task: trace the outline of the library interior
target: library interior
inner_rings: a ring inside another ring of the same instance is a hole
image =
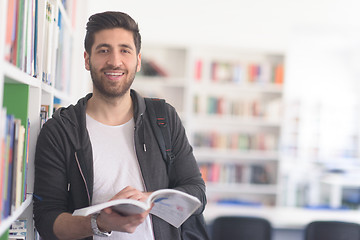
[[[215,239],[215,225],[221,217],[229,217],[234,230],[239,217],[265,220],[270,226],[269,240],[310,240],[309,227],[312,222],[335,223],[351,223],[360,230],[360,15],[360,2],[355,0],[306,0],[300,1],[278,0],[222,0],[185,0],[181,1],[151,0],[126,1],[110,0],[0,0],[0,239],[39,239],[33,220],[34,161],[36,141],[42,126],[57,108],[72,104],[92,90],[91,76],[84,66],[84,40],[86,23],[91,14],[112,10],[128,13],[139,25],[142,41],[141,55],[142,63],[141,71],[137,73],[132,88],[147,97],[163,98],[176,108],[184,126],[206,186],[207,203],[204,213],[209,235]],[[337,229],[328,225],[325,229]]]

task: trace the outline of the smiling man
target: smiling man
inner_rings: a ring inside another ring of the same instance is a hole
[[[195,236],[191,232],[184,234],[184,227],[175,228],[159,218],[150,214],[150,209],[142,214],[127,216],[119,215],[108,208],[94,215],[85,217],[71,216],[74,210],[107,201],[111,199],[130,198],[144,202],[151,192],[159,189],[172,188],[186,192],[198,198],[204,204],[195,214],[200,217],[206,203],[205,185],[180,120],[174,108],[167,104],[173,151],[175,157],[172,165],[173,171],[169,175],[152,129],[144,98],[134,91],[130,89],[136,74],[141,69],[141,38],[137,23],[127,14],[119,12],[106,12],[92,15],[88,20],[84,51],[85,68],[90,72],[93,84],[93,92],[80,99],[77,104],[61,108],[54,113],[52,118],[45,123],[38,138],[35,160],[34,211],[35,226],[43,239],[101,239],[106,236],[111,239],[160,240],[188,239],[184,235]]]

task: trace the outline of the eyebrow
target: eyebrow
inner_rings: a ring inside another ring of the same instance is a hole
[[[104,44],[100,44],[96,46],[95,50],[99,49],[103,47],[106,47],[111,48],[111,45],[106,43],[102,43]],[[133,50],[133,47],[127,44],[120,44],[117,46],[127,48],[131,50]]]

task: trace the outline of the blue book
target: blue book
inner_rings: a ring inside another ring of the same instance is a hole
[[[12,188],[13,158],[13,154],[14,132],[14,116],[12,115],[7,115],[6,140],[5,157],[4,176],[3,194],[2,198],[3,202],[2,207],[3,205],[2,214],[2,220],[10,215],[11,205]]]

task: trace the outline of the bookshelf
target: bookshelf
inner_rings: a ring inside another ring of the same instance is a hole
[[[207,185],[207,194],[209,203],[228,203],[249,206],[276,206],[279,198],[279,188],[278,171],[280,164],[279,143],[281,124],[283,85],[284,57],[281,53],[269,53],[261,51],[245,51],[223,48],[197,48],[191,53],[192,65],[191,82],[189,91],[190,101],[189,131],[192,144],[202,173]]]
[[[189,140],[194,148],[194,152],[206,183],[209,203],[228,201],[238,201],[238,203],[272,206],[276,206],[279,196],[278,172],[279,166],[279,140],[282,121],[283,70],[284,56],[277,53],[255,52],[247,52],[231,49],[224,49],[190,46],[179,46],[148,44],[142,49],[142,60],[151,61],[154,67],[151,71],[146,65],[135,79],[133,87],[146,96],[165,98],[178,110],[185,126]]]
[[[73,21],[75,14],[76,0],[5,0],[0,3],[0,92],[0,106],[1,112],[0,124],[1,128],[0,135],[0,180],[1,200],[0,237],[7,240],[10,226],[17,220],[26,220],[26,239],[35,239],[36,235],[33,222],[32,197],[34,174],[34,160],[36,140],[41,127],[41,120],[40,115],[42,106],[47,106],[48,111],[47,116],[51,116],[54,105],[54,99],[60,100],[62,104],[70,104],[73,100],[71,92],[72,60],[71,51],[75,34]],[[18,141],[16,135],[7,130],[13,125],[9,120],[9,116],[21,120],[21,124],[18,125],[19,129],[24,128],[24,135],[19,135]],[[13,166],[18,166],[16,172]],[[9,178],[11,171],[13,178]],[[9,147],[13,144],[13,148]]]

